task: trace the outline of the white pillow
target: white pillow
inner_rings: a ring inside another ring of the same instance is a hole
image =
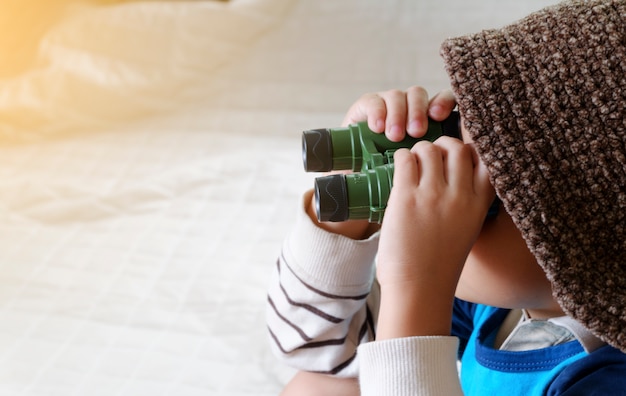
[[[14,23],[12,27],[21,26],[25,29],[20,37],[30,41],[19,47],[22,70],[8,67],[0,75],[0,141],[34,139],[53,134],[90,130],[185,105],[185,91],[206,83],[216,76],[220,69],[237,60],[265,32],[280,23],[289,6],[289,0],[177,1],[120,1],[108,0],[90,1],[52,0],[44,9],[28,14],[28,4],[34,0],[26,0],[20,15],[4,15],[7,20],[39,16],[38,23]],[[0,40],[0,53],[10,51],[6,41]],[[33,62],[24,62],[30,48]]]

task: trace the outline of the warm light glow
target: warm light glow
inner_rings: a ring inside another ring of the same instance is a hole
[[[290,0],[278,0],[258,2],[196,1],[117,0],[1,0],[0,5],[0,140],[24,140],[71,131],[85,131],[122,124],[147,116],[187,107],[198,102],[194,96],[201,95],[201,100],[217,96],[226,88],[220,85],[219,75],[232,61],[241,66],[238,58],[280,20],[290,4]]]
[[[3,0],[0,5],[0,79],[5,79],[20,73],[32,66],[36,59],[41,39],[49,29],[61,19],[69,6],[79,3],[115,3],[121,0],[44,0]]]

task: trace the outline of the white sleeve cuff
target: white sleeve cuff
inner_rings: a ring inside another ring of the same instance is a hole
[[[379,341],[363,344],[358,348],[361,394],[365,396],[371,395],[384,396],[446,395],[450,396],[463,394],[461,389],[457,366],[458,339],[454,337],[441,337],[410,337]]]
[[[378,246],[378,232],[365,240],[355,240],[326,231],[314,224],[307,214],[304,208],[310,201],[312,192],[308,191],[304,196],[299,210],[295,229],[290,233],[283,250],[286,260],[306,283],[322,289],[329,289],[335,292],[348,295],[359,294],[370,290],[374,277],[374,262]]]

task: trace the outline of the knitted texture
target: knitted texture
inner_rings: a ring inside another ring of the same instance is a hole
[[[443,43],[441,51],[465,126],[475,141],[477,151],[489,170],[492,182],[505,207],[552,284],[555,297],[564,310],[608,343],[626,352],[626,26],[626,1],[594,1],[566,1],[537,12],[507,27],[447,40]]]

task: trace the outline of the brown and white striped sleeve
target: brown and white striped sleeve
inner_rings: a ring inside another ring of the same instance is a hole
[[[374,261],[378,244],[378,234],[366,240],[358,241],[327,232],[315,226],[303,209],[299,213],[295,228],[286,240],[275,266],[274,273],[268,292],[267,322],[272,348],[276,355],[287,364],[300,370],[316,372],[345,377],[356,377],[358,373],[356,351],[359,344],[373,340],[379,297],[378,288],[374,278]]]

